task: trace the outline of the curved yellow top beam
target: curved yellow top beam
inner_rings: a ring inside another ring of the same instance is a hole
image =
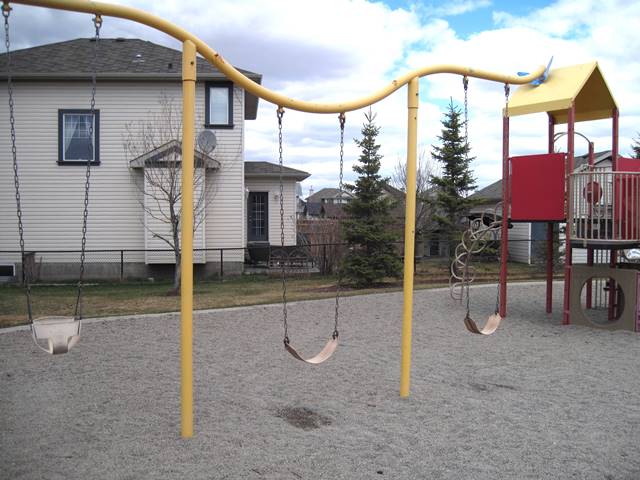
[[[461,66],[447,64],[428,66],[411,71],[396,79],[386,86],[370,95],[350,101],[331,103],[317,103],[290,98],[256,83],[241,73],[225,60],[222,56],[193,34],[162,18],[139,9],[131,7],[87,0],[16,0],[9,3],[21,4],[116,17],[127,19],[155,28],[183,42],[188,40],[194,43],[198,52],[228,78],[238,85],[255,95],[278,106],[295,110],[314,113],[338,113],[356,110],[373,104],[385,98],[406,84],[412,79],[438,73],[447,73],[463,75],[507,84],[526,84],[538,78],[544,73],[545,67],[541,66],[532,73],[522,77],[503,74]]]

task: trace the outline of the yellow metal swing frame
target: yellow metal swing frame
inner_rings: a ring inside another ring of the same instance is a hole
[[[184,438],[193,436],[192,316],[193,312],[193,175],[195,136],[195,108],[196,54],[198,53],[213,65],[231,81],[260,98],[280,107],[311,113],[343,113],[369,106],[383,99],[402,87],[408,84],[407,94],[407,177],[403,290],[404,294],[401,351],[401,367],[400,394],[403,398],[409,395],[410,380],[414,259],[416,184],[417,133],[419,100],[419,78],[443,72],[508,84],[526,84],[542,76],[546,67],[541,66],[527,76],[506,75],[457,65],[445,64],[424,67],[408,72],[372,94],[355,100],[335,103],[320,103],[304,101],[287,97],[257,84],[230,65],[222,56],[193,34],[162,18],[139,9],[126,6],[88,0],[16,0],[12,3],[122,18],[146,25],[163,32],[181,42],[183,51],[182,76],[183,106],[182,202],[181,323],[181,433]]]

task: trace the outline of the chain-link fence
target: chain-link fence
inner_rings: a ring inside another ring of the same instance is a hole
[[[240,247],[209,249],[194,249],[194,272],[196,280],[214,279],[245,273],[278,273],[284,264],[288,273],[335,275],[344,257],[354,247],[342,242],[326,242],[322,243],[302,243],[284,248],[266,243]],[[171,250],[120,249],[116,250],[87,250],[85,261],[85,279],[105,281],[160,280],[173,278],[175,266],[175,252]],[[78,280],[81,250],[38,250],[27,252],[25,259],[25,272],[33,282],[72,282]],[[541,271],[546,271],[548,246],[546,240],[514,239],[509,241],[509,261]],[[416,242],[414,265],[417,273],[427,274],[440,271],[443,276],[448,269],[449,256],[437,254],[443,250],[432,245],[438,242],[438,238],[427,238]],[[0,281],[22,281],[22,266],[20,250],[0,251]],[[489,272],[497,268],[500,252],[498,239],[494,245],[472,261]],[[564,240],[556,238],[552,245],[554,271],[561,272],[564,261]],[[585,264],[590,262],[587,248],[573,248],[573,264]],[[593,259],[596,263],[608,263],[610,259],[608,250],[595,250]],[[617,252],[618,262],[626,263],[635,257],[625,249]],[[403,242],[396,242],[398,255],[403,256]]]
[[[173,278],[176,253],[170,249],[145,250],[141,249],[121,249],[117,250],[86,250],[84,280],[119,281],[169,279]],[[65,281],[77,281],[79,273],[81,250],[38,250],[25,252],[24,273],[34,282]],[[248,248],[220,248],[218,249],[194,249],[194,271],[197,279],[219,277],[242,273],[244,264],[248,261]],[[6,281],[22,281],[23,271],[20,251],[0,251],[0,274],[0,278]]]

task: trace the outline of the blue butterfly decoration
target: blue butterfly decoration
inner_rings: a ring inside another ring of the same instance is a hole
[[[543,83],[548,77],[549,71],[554,57],[552,56],[545,70],[541,76],[535,79],[531,82],[532,85],[537,86]],[[517,72],[518,77],[519,76],[525,76],[529,75],[529,72]]]

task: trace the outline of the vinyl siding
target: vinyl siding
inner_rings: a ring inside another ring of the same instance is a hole
[[[516,262],[530,264],[531,262],[531,242],[527,241],[531,238],[531,223],[513,223],[513,228],[510,229],[508,233],[509,243],[509,260]]]
[[[145,250],[165,250],[171,248],[173,234],[170,222],[170,205],[165,195],[161,191],[159,183],[164,184],[163,178],[156,168],[147,168],[145,172],[145,195],[144,199],[145,213]],[[193,239],[193,263],[205,263],[205,252],[194,250],[206,248],[205,237],[206,215],[206,199],[203,190],[203,184],[206,180],[205,172],[201,169],[197,169],[195,177],[197,179],[194,183],[194,204],[198,213],[194,213],[194,223],[195,227]],[[175,263],[175,254],[171,251],[163,251],[159,252],[145,251],[145,264],[170,264]],[[179,199],[174,207],[178,212],[181,207],[181,201]],[[178,171],[174,181],[181,182],[181,176]],[[202,202],[203,208],[197,208],[198,202]]]
[[[276,246],[281,244],[280,219],[279,187],[279,179],[253,178],[250,177],[245,179],[245,187],[248,192],[268,192],[268,232],[270,244]],[[283,183],[284,202],[283,203],[284,209],[285,245],[296,245],[296,180],[283,181]]]
[[[581,248],[572,248],[572,264],[586,264],[587,262],[587,249]]]
[[[26,249],[31,251],[56,250],[76,250],[80,248],[85,166],[58,166],[58,109],[85,109],[89,107],[91,85],[83,82],[21,82],[14,85],[16,132]],[[174,100],[177,109],[181,110],[181,88],[179,83],[99,82],[96,97],[96,109],[100,109],[100,166],[92,167],[90,203],[86,249],[145,249],[144,217],[140,187],[143,179],[141,170],[129,168],[123,145],[126,123],[138,122],[160,112],[159,100],[163,95]],[[239,88],[234,88],[234,128],[215,130],[219,144],[212,155],[222,166],[208,177],[213,193],[205,225],[205,243],[207,248],[242,247],[244,242],[243,145],[243,91]],[[10,147],[7,94],[5,90],[0,93],[4,113],[0,119],[0,178],[0,250],[19,250]],[[202,131],[204,120],[204,82],[197,84],[196,109],[196,132]],[[144,261],[144,253],[128,255],[129,261]],[[52,261],[69,261],[78,257],[56,255]],[[0,261],[18,261],[17,256],[0,255]],[[234,260],[232,254],[224,259]]]

